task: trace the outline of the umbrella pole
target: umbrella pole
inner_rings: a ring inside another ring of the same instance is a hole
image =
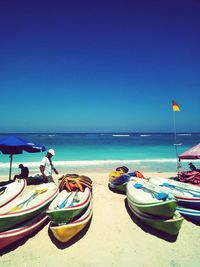
[[[13,158],[13,154],[11,154],[10,157],[10,164],[9,177],[9,182],[11,180],[11,176],[12,164]]]

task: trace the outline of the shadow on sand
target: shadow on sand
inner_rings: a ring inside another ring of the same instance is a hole
[[[176,242],[178,235],[170,235],[166,233],[164,233],[151,227],[143,222],[143,221],[136,217],[131,211],[128,205],[127,198],[124,200],[126,209],[130,217],[134,223],[138,226],[145,232],[158,237],[166,241],[171,242],[171,243]]]
[[[65,249],[71,246],[81,239],[87,232],[90,226],[92,219],[93,218],[91,218],[87,225],[81,230],[78,234],[68,241],[64,243],[61,242],[56,239],[53,234],[49,226],[48,233],[48,234],[52,242],[57,248],[61,249]]]

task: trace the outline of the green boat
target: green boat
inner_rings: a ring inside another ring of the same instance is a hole
[[[87,186],[83,192],[78,190],[74,191],[62,190],[50,205],[46,212],[50,218],[53,224],[61,225],[69,222],[80,215],[86,210],[90,203],[91,197],[92,199],[92,193],[91,191]]]
[[[171,235],[176,235],[179,233],[182,223],[184,219],[180,214],[178,211],[175,211],[172,218],[168,219],[164,219],[153,216],[143,213],[138,209],[134,206],[128,201],[128,205],[133,214],[141,220],[141,221],[155,229],[168,234]]]
[[[8,230],[21,223],[29,219],[43,211],[48,207],[51,201],[55,198],[58,193],[58,187],[53,183],[46,183],[48,184],[43,184],[31,190],[27,190],[24,194],[17,198],[9,204],[0,209],[0,232]]]
[[[119,171],[114,171],[109,174],[109,182],[108,187],[109,185],[110,190],[126,194],[126,190],[127,184],[130,178],[130,175],[123,173],[122,173]]]
[[[115,191],[117,192],[126,194],[126,192],[127,182],[121,184],[117,184],[117,185],[111,182],[108,184],[108,185],[110,189],[110,190]]]
[[[132,204],[131,205],[141,212],[148,215],[152,215],[158,217],[162,217],[163,219],[167,219],[172,217],[176,209],[177,203],[177,202],[173,195],[170,194],[165,191],[160,187],[154,185],[143,179],[137,178],[132,178],[127,184],[127,190],[126,192],[128,201]]]

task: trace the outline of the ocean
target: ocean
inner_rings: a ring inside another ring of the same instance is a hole
[[[177,172],[176,148],[179,154],[200,142],[200,133],[180,133],[176,134],[176,142],[174,137],[174,133],[54,133],[30,133],[26,134],[14,134],[30,142],[38,143],[44,145],[46,149],[53,148],[57,154],[53,158],[53,162],[57,169],[62,173],[73,173],[96,172],[109,172],[122,165],[127,166],[131,171],[138,170],[142,172],[150,171],[157,172],[167,172],[165,171]],[[19,172],[18,165],[21,163],[30,168],[30,173],[34,174],[39,172],[40,161],[47,152],[35,153],[29,153],[25,152],[19,155],[14,155],[12,173],[13,175]],[[9,171],[9,155],[0,154],[0,175],[7,175]],[[182,170],[188,170],[188,161],[182,163]],[[0,138],[4,137],[8,134],[0,134]],[[197,166],[199,169],[200,163],[198,160]]]

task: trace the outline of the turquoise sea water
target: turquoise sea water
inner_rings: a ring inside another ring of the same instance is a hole
[[[77,173],[89,171],[103,171],[108,172],[121,165],[126,165],[130,170],[151,171],[172,171],[176,172],[176,152],[174,143],[178,144],[177,148],[178,154],[195,145],[200,142],[200,133],[182,133],[176,135],[176,142],[173,133],[86,133],[81,133],[67,134],[63,133],[55,134],[51,133],[39,134],[33,133],[35,134],[15,134],[18,136],[31,142],[39,143],[45,146],[47,150],[51,148],[55,149],[56,154],[53,158],[54,165],[62,172],[67,173]],[[47,152],[37,153],[30,153],[24,152],[23,154],[14,156],[13,165],[13,173],[19,172],[18,165],[20,162],[29,167],[32,174],[38,172],[41,159]],[[9,156],[7,155],[0,154],[0,173],[4,175],[9,172]],[[187,169],[187,162],[183,164],[183,169]],[[200,163],[198,161],[196,166],[200,167]],[[6,136],[1,134],[0,138]]]

